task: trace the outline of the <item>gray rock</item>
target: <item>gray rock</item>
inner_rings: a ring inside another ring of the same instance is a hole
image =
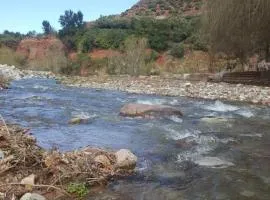
[[[242,191],[240,194],[243,196],[248,197],[252,197],[256,194],[254,192],[246,190]]]
[[[201,166],[215,168],[226,168],[232,166],[233,166],[235,165],[231,162],[223,160],[217,157],[205,157],[200,159],[199,159],[195,161],[195,163]]]
[[[20,199],[21,200],[46,200],[46,198],[38,194],[34,193],[27,193],[23,195]]]
[[[3,160],[5,156],[4,157],[4,153],[1,149],[0,152],[0,160]]]
[[[25,178],[21,180],[21,184],[30,185],[35,185],[35,177],[37,177],[33,174],[29,175],[31,176],[25,177]]]
[[[120,115],[122,116],[129,117],[145,117],[147,118],[163,116],[183,116],[182,112],[179,110],[173,107],[161,105],[156,105],[138,104],[134,103],[132,104],[127,104],[122,107],[120,111]]]
[[[73,125],[77,124],[81,124],[84,123],[85,119],[79,118],[75,117],[77,118],[72,118],[68,123]]]
[[[130,170],[133,170],[135,167],[137,162],[137,158],[130,150],[124,149],[122,149],[120,150],[115,153],[116,159],[116,166],[119,168]]]

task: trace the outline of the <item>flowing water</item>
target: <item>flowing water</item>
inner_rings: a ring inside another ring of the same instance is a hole
[[[36,136],[40,145],[45,148],[56,147],[63,151],[70,150],[86,146],[94,146],[117,150],[123,148],[130,149],[138,156],[139,160],[135,175],[124,180],[116,181],[112,183],[104,190],[90,196],[89,199],[156,200],[176,200],[180,199],[187,200],[236,200],[249,199],[270,200],[270,108],[245,104],[174,97],[169,97],[129,94],[122,92],[68,87],[57,84],[54,80],[28,79],[13,82],[9,90],[0,93],[0,112],[9,123],[16,123],[22,126],[31,128],[31,132]],[[135,102],[147,104],[155,104],[170,105],[181,109],[184,114],[184,118],[171,117],[153,120],[124,118],[118,115],[121,106],[130,102]],[[89,119],[88,123],[79,125],[69,125],[68,121],[75,116]]]

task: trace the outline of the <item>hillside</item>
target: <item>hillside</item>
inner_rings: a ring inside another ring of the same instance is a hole
[[[197,15],[201,13],[201,8],[203,4],[206,0],[140,0],[139,2],[123,13],[122,12],[122,16],[128,16],[132,17],[137,16],[151,16],[163,18],[172,15],[177,15],[192,16]]]

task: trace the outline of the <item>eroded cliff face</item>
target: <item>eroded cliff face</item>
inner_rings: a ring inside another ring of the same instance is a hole
[[[22,40],[19,44],[16,51],[17,53],[25,58],[27,65],[28,68],[38,70],[50,70],[55,72],[59,71],[59,68],[64,67],[67,63],[66,53],[66,49],[63,43],[58,39],[54,37],[47,37],[45,38],[38,39],[32,38],[30,38]]]
[[[63,52],[65,51],[65,48],[63,44],[59,39],[52,37],[48,37],[46,38],[39,39],[31,38],[22,40],[19,44],[16,51],[20,54],[27,58],[29,60],[42,59],[46,57],[52,50],[57,50]]]

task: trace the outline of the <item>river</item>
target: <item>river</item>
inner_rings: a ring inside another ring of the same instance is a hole
[[[10,89],[0,93],[0,112],[9,123],[15,123],[30,129],[38,141],[39,145],[47,149],[55,147],[62,151],[66,151],[88,146],[106,148],[116,150],[124,148],[129,149],[137,155],[139,159],[135,175],[126,179],[112,182],[105,190],[91,195],[88,199],[157,200],[209,200],[241,200],[247,199],[270,200],[270,111],[269,107],[237,103],[205,100],[180,97],[168,97],[153,95],[142,95],[106,90],[67,87],[63,85],[57,84],[55,80],[45,79],[26,79],[12,82]],[[124,118],[118,115],[120,108],[125,104],[131,102],[168,105],[179,108],[184,114],[184,118],[171,117],[152,120]],[[69,125],[68,121],[75,117],[86,118],[88,123],[79,125]]]

